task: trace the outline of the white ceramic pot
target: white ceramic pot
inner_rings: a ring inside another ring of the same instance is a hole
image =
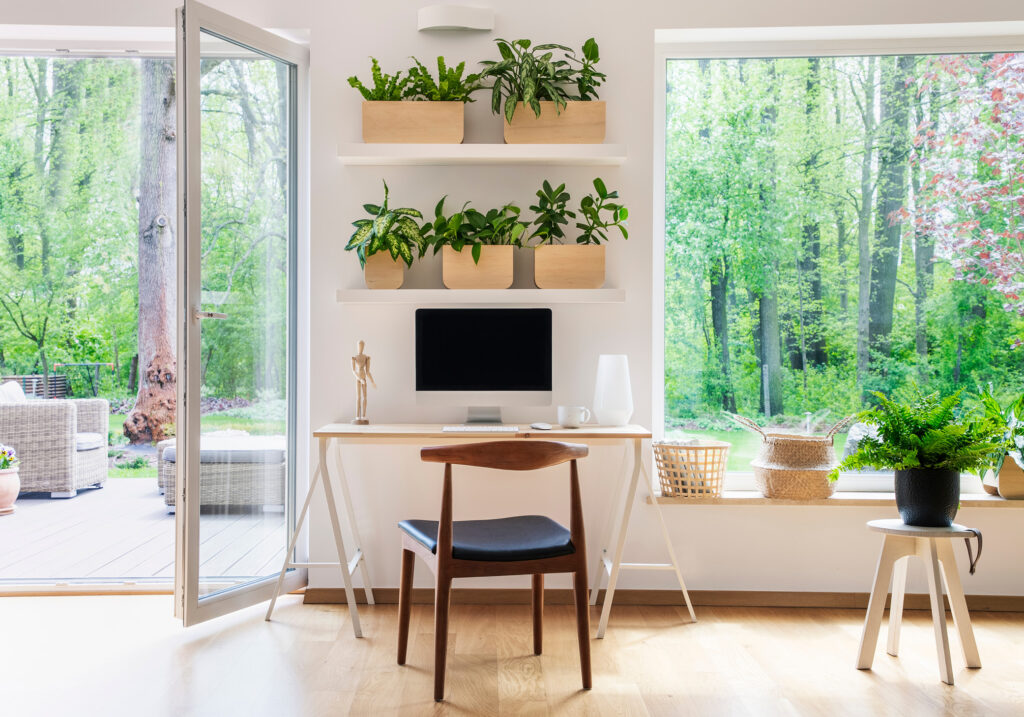
[[[8,469],[0,470],[0,515],[6,515],[14,512],[14,504],[20,491],[20,480],[17,467]]]

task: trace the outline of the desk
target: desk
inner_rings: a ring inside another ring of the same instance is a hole
[[[374,604],[372,585],[343,466],[341,445],[377,445],[400,444],[425,446],[439,444],[507,440],[550,440],[596,445],[622,444],[623,454],[616,491],[613,496],[600,550],[594,558],[590,604],[596,605],[603,577],[609,577],[596,637],[603,638],[621,569],[671,570],[675,573],[691,618],[695,622],[693,609],[656,495],[651,489],[651,481],[643,460],[643,441],[651,439],[651,431],[636,425],[617,427],[587,426],[577,429],[566,429],[556,426],[552,430],[540,431],[525,426],[517,432],[444,432],[441,424],[378,424],[374,425],[329,424],[313,432],[317,440],[319,459],[296,524],[266,617],[271,618],[287,569],[300,567],[338,567],[341,573],[355,637],[362,637],[352,580],[355,570],[360,570],[368,604]],[[670,563],[624,563],[622,557],[630,518],[641,474],[658,518]],[[338,558],[338,563],[294,563],[290,560],[317,485],[322,483],[333,532]],[[348,557],[328,468],[327,451],[331,441],[337,442],[339,482],[349,528],[355,542],[352,558]],[[586,462],[581,465],[581,472],[586,481]]]

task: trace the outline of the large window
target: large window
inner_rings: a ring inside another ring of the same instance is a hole
[[[1024,373],[1024,53],[918,54],[730,59],[669,59],[666,65],[664,323],[665,429],[723,436],[734,444],[730,469],[746,471],[757,446],[756,437],[733,431],[723,412],[734,412],[792,427],[821,427],[868,404],[871,391],[899,392],[914,383],[942,393],[992,384],[997,392],[1020,391]]]

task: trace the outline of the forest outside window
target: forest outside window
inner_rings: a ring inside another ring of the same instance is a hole
[[[760,439],[734,430],[725,412],[738,412],[762,422],[817,430],[870,404],[872,391],[900,393],[915,383],[930,391],[973,393],[990,383],[998,394],[1024,386],[1024,62],[1024,52],[669,60],[666,65],[665,226],[665,432],[670,437],[681,431],[722,438],[733,444],[729,471],[747,471]],[[845,476],[844,485],[855,488],[862,476]],[[841,456],[846,436],[839,436],[836,447]]]

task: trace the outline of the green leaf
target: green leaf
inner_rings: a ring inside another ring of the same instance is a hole
[[[482,244],[473,244],[471,251],[473,260],[476,265],[477,263],[478,265],[482,250]]]
[[[363,207],[366,212],[373,215],[376,215],[380,213],[380,206],[373,204],[364,204]]]
[[[345,248],[347,250],[351,250],[363,244],[372,231],[372,224],[369,223],[358,228],[357,231],[352,234]]]

